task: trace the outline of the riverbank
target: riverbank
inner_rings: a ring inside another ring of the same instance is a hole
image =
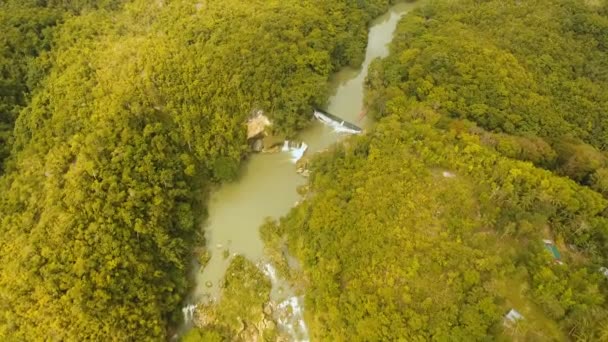
[[[243,167],[243,172],[236,182],[223,185],[211,195],[208,209],[209,217],[204,227],[207,244],[211,257],[203,272],[195,268],[193,274],[197,284],[187,304],[197,303],[202,300],[216,302],[220,300],[222,279],[234,256],[241,255],[254,262],[265,264],[264,246],[259,236],[259,228],[267,217],[277,219],[284,215],[302,199],[296,189],[306,184],[306,179],[297,174],[289,154],[285,153],[252,155]],[[366,118],[361,119],[360,114],[363,108],[364,81],[370,64],[374,59],[386,56],[388,52],[387,44],[390,42],[398,20],[416,5],[409,3],[401,3],[392,7],[389,11],[372,22],[369,29],[368,42],[364,61],[359,69],[345,68],[331,77],[330,88],[334,89],[330,97],[327,111],[363,126],[369,123]],[[345,137],[318,122],[312,122],[310,126],[299,134],[297,139],[306,143],[310,154],[323,150]],[[296,294],[290,292],[288,285],[280,280],[276,280],[273,286],[284,286],[283,291],[273,291],[273,301],[278,304],[284,302],[294,311],[294,300],[296,307],[300,307]]]

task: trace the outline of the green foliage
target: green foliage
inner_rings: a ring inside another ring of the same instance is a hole
[[[605,191],[608,91],[607,57],[608,9],[605,1],[551,0],[520,2],[462,0],[430,2],[401,21],[388,58],[373,63],[367,81],[367,108],[382,121],[365,136],[355,138],[312,161],[309,197],[278,224],[266,224],[261,231],[276,255],[283,239],[302,264],[310,327],[313,340],[452,340],[463,341],[517,338],[536,340],[600,340],[605,337],[608,314],[606,281],[597,268],[608,263],[608,203],[600,194],[573,181]],[[527,321],[512,328],[502,329],[502,315],[518,304]],[[554,239],[562,255],[563,265],[557,264],[541,240]],[[508,289],[509,279],[518,279],[518,291]],[[533,165],[553,170],[566,179]]]
[[[213,171],[214,177],[217,181],[227,181],[235,179],[237,175],[239,163],[228,158],[224,157],[221,157],[216,160]]]
[[[606,197],[608,197],[608,168],[601,168],[596,171],[591,177],[591,187],[596,191],[602,194]]]
[[[525,137],[502,134],[489,134],[490,139],[494,140],[492,144],[498,152],[508,157],[531,162],[536,165],[546,167],[552,167],[555,163],[557,156],[557,154],[551,146],[544,140],[538,137]]]
[[[554,321],[570,336],[599,336],[602,324],[583,324],[607,314],[605,284],[593,261],[607,262],[603,240],[594,238],[606,234],[606,219],[601,216],[608,204],[600,195],[573,182],[536,168],[530,164],[508,159],[482,145],[477,136],[455,131],[444,131],[425,124],[402,123],[397,116],[391,116],[380,123],[372,132],[314,160],[312,166],[311,192],[316,194],[290,213],[275,230],[278,235],[287,237],[289,248],[302,263],[307,290],[307,308],[314,340],[423,340],[448,338],[465,341],[485,339],[502,334],[501,318],[510,308],[492,285],[496,279],[513,277],[513,265],[525,268],[527,276],[521,281],[528,283],[530,290],[524,293],[525,300],[540,305],[542,317],[526,317],[533,323],[540,319]],[[593,260],[583,259],[561,246],[566,266],[554,265],[541,240],[552,236],[585,251]],[[503,238],[515,239],[511,249],[505,249]],[[269,236],[272,225],[265,225],[265,235]]]
[[[4,0],[5,3],[9,5],[16,5],[33,8],[48,8],[59,9],[63,11],[67,11],[72,13],[77,14],[83,11],[88,11],[98,9],[105,9],[110,10],[119,8],[121,4],[128,2],[125,0]]]
[[[292,132],[308,123],[311,105],[324,103],[328,95],[324,86],[331,72],[348,63],[356,63],[363,53],[366,25],[371,17],[388,6],[387,1],[236,1],[102,1],[29,1],[23,4],[36,10],[12,8],[21,4],[15,0],[0,6],[3,32],[0,68],[2,72],[1,133],[3,158],[7,153],[6,140],[14,140],[10,161],[0,182],[0,327],[0,340],[162,340],[187,288],[186,271],[200,210],[199,197],[212,183],[234,178],[246,148],[245,120],[252,111],[262,109],[272,118],[278,131]],[[56,8],[70,12],[56,17]],[[46,29],[60,23],[51,33]]]
[[[61,18],[60,12],[43,8],[29,7],[17,4],[13,5],[0,3],[0,50],[0,172],[2,171],[4,163],[10,152],[14,122],[21,108],[27,104],[30,92],[34,91],[43,75],[43,66],[46,54],[50,47],[52,30]]]
[[[270,280],[251,262],[242,256],[237,256],[232,261],[226,272],[225,281],[225,285],[217,312],[219,319],[229,325],[238,324],[238,318],[246,322],[256,322],[263,314],[263,307],[269,299],[271,287]]]
[[[180,340],[183,342],[220,342],[224,341],[222,335],[218,332],[214,331],[202,330],[198,328],[193,328]]]
[[[416,11],[399,25],[390,57],[372,67],[368,83],[371,89],[367,104],[374,116],[402,115],[417,104],[423,104],[448,118],[469,120],[488,130],[501,134],[497,149],[509,156],[531,161],[541,166],[556,169],[580,182],[586,182],[587,175],[603,165],[590,149],[594,148],[603,153],[608,147],[608,119],[605,108],[608,108],[608,18],[605,1],[549,0],[518,2],[465,0],[453,2],[432,1]],[[565,155],[560,155],[561,164],[552,163],[551,151],[541,145],[553,145],[576,138],[580,146],[564,150]],[[573,148],[586,155],[582,159],[570,159]],[[522,141],[520,137],[537,141]],[[513,134],[518,138],[505,138]],[[538,154],[549,153],[546,158]]]
[[[220,301],[215,304],[199,307],[198,313],[200,329],[196,329],[184,337],[184,341],[188,340],[195,341],[208,341],[217,340],[219,336],[222,341],[228,340],[247,341],[261,337],[269,341],[268,337],[275,335],[275,325],[270,316],[264,310],[270,300],[271,282],[251,261],[240,255],[234,258],[227,270],[224,280],[225,284],[223,288]]]
[[[575,142],[573,143],[566,141],[561,141],[556,144],[556,150],[559,156],[558,161],[558,172],[571,178],[579,182],[583,182],[588,181],[590,176],[597,170],[605,166],[606,166],[608,158],[602,153],[592,146],[585,144]]]
[[[314,161],[309,198],[278,225],[269,222],[262,231],[273,249],[285,242],[302,263],[310,325],[314,340],[485,340],[502,335],[501,316],[509,308],[492,281],[511,277],[517,266],[528,289],[522,296],[539,307],[543,318],[555,324],[571,339],[600,340],[607,337],[606,283],[597,269],[608,262],[608,203],[598,193],[512,157],[550,168],[606,195],[608,79],[608,7],[605,1],[549,0],[518,2],[464,0],[455,2],[432,2],[400,24],[390,58],[375,62],[370,71],[367,105],[376,118],[386,118],[370,133]],[[200,212],[199,194],[216,182],[234,179],[246,149],[245,120],[252,111],[263,110],[274,122],[275,131],[289,135],[308,124],[311,106],[327,102],[326,80],[334,70],[361,62],[368,20],[386,9],[391,1],[185,1],[114,1],[11,0],[0,3],[0,163],[10,154],[0,185],[0,340],[162,340],[188,286],[185,275]],[[273,325],[268,327],[264,310],[271,284],[255,266],[240,256],[229,266],[222,301],[205,311],[206,329],[192,331],[184,338],[193,341],[244,339],[261,331],[265,340],[276,338]],[[540,241],[549,236],[558,241],[566,266],[555,265]],[[518,248],[506,248],[505,239]]]

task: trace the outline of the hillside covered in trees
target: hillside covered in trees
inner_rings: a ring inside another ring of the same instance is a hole
[[[302,277],[306,285],[308,320],[315,340],[393,340],[403,336],[408,340],[452,339],[465,341],[483,340],[488,336],[503,336],[502,321],[507,310],[518,305],[530,325],[518,333],[528,338],[545,340],[562,339],[566,336],[588,340],[607,337],[608,309],[605,302],[608,289],[605,277],[597,269],[605,263],[608,220],[603,215],[608,203],[600,194],[526,163],[505,158],[483,146],[475,136],[442,131],[427,123],[401,122],[395,115],[385,119],[369,134],[323,155],[312,163],[311,197],[278,224],[266,227],[269,245],[285,236],[290,250],[303,264]],[[555,239],[562,250],[562,265],[555,263],[543,245],[543,239]]]
[[[285,218],[262,228],[263,235],[277,256],[282,254],[284,240],[290,252],[301,262],[301,271],[281,267],[288,277],[306,288],[306,312],[312,340],[351,341],[394,340],[422,341],[441,340],[599,341],[608,339],[608,278],[600,269],[608,264],[608,201],[604,197],[608,111],[608,4],[604,1],[549,0],[529,1],[459,1],[432,1],[402,19],[391,47],[391,56],[373,64],[368,77],[367,108],[379,123],[363,136],[349,140],[312,160],[308,198]],[[504,317],[512,308],[523,314],[523,320],[505,325]]]
[[[608,5],[606,0],[436,1],[427,2],[400,22],[388,59],[373,62],[367,82],[366,108],[378,122],[372,129],[312,159],[304,201],[278,222],[268,222],[260,230],[278,270],[305,293],[305,314],[312,341],[441,340],[470,341],[483,340],[608,340],[608,281],[599,268],[608,266]],[[181,318],[180,305],[188,289],[187,270],[209,190],[216,184],[234,179],[248,151],[245,122],[252,113],[262,110],[274,121],[274,130],[290,137],[308,124],[310,108],[327,102],[329,75],[345,66],[358,66],[363,59],[369,21],[387,9],[393,0],[278,1],[194,0],[0,0],[0,341],[80,340],[163,341]],[[271,291],[269,281],[254,264],[240,256],[233,259],[223,286],[224,299],[208,310],[213,323],[209,329],[190,331],[187,341],[236,339],[247,329],[264,327],[261,337],[271,341],[280,335],[265,309]],[[503,317],[512,308],[525,318],[505,327]],[[296,268],[288,268],[287,251],[299,261]],[[561,256],[552,255],[543,240],[550,240]]]
[[[605,192],[608,140],[608,26],[608,11],[605,1],[489,1],[437,1],[419,11],[403,22],[395,36],[392,56],[374,66],[368,83],[370,90],[368,103],[376,118],[398,114],[417,104],[421,104],[442,114],[443,127],[461,128],[483,136],[484,142],[510,157],[527,160]],[[480,129],[495,133],[485,135]]]
[[[162,340],[181,313],[179,307],[187,288],[186,269],[196,227],[204,212],[200,200],[212,184],[233,178],[247,149],[245,122],[251,111],[262,110],[274,120],[276,130],[289,134],[306,124],[310,107],[326,102],[328,76],[342,66],[359,64],[364,50],[367,22],[388,7],[388,1],[187,1],[0,1],[1,36],[0,134],[3,171],[0,188],[0,340]]]

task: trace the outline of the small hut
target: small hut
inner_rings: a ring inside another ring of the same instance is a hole
[[[510,326],[513,324],[517,323],[517,321],[523,320],[524,316],[520,314],[517,310],[513,309],[511,309],[504,317],[504,323],[506,326]]]

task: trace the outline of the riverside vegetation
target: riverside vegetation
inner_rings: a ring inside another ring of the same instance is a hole
[[[608,282],[598,268],[608,265],[608,163],[606,159],[608,4],[603,0],[473,1],[431,1],[401,21],[388,59],[373,63],[368,80],[367,108],[378,124],[365,135],[351,139],[312,160],[306,199],[281,221],[266,223],[261,231],[280,270],[306,290],[306,316],[312,340],[588,340],[608,340]],[[328,76],[342,66],[361,62],[368,20],[387,9],[390,1],[155,1],[30,1],[1,1],[0,157],[3,164],[0,192],[0,332],[1,340],[162,340],[181,313],[178,307],[187,289],[186,269],[205,193],[213,184],[234,178],[247,149],[244,122],[251,111],[262,109],[274,119],[275,129],[289,135],[307,124],[310,106],[326,102]],[[249,261],[237,256],[229,267],[223,299],[213,311],[213,329],[191,331],[189,341],[230,339],[246,325],[265,321],[264,304],[270,291],[268,281]],[[526,317],[510,328],[502,325],[502,316],[513,307]],[[543,247],[542,239],[553,239],[562,253],[562,266]],[[284,245],[300,262],[301,270],[289,269],[281,258]],[[276,338],[274,325],[265,323],[264,339]]]
[[[606,129],[608,121],[608,2],[604,1],[541,0],[527,1],[432,1],[402,19],[395,35],[390,57],[374,63],[368,77],[367,108],[379,123],[364,136],[353,138],[312,160],[308,198],[281,221],[268,223],[261,230],[279,265],[284,245],[301,263],[301,272],[278,268],[306,288],[306,312],[312,340],[351,341],[392,340],[424,341],[429,340],[473,341],[478,340],[569,340],[592,341],[608,340],[608,279],[599,268],[608,265],[608,204],[606,197]],[[554,240],[561,253],[560,265],[546,249],[542,239]],[[513,307],[525,318],[505,327],[503,317]]]
[[[2,175],[0,186],[0,340],[162,340],[181,316],[180,304],[189,286],[186,277],[195,231],[203,213],[201,201],[212,184],[233,179],[247,150],[245,121],[252,111],[262,110],[274,120],[276,130],[289,135],[305,125],[313,105],[323,105],[328,95],[324,86],[330,74],[344,65],[358,65],[364,52],[367,22],[387,8],[390,1],[207,1],[146,1],[142,0],[70,1],[9,0],[0,2],[0,15],[2,28],[0,128]]]

